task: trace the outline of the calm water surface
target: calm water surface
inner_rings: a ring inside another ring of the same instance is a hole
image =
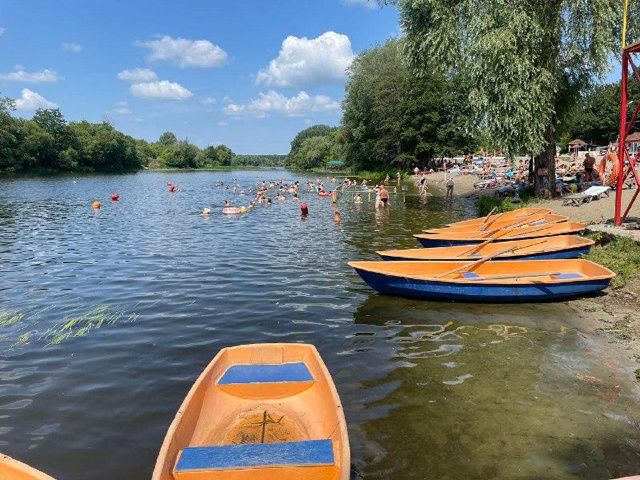
[[[602,479],[640,472],[639,393],[626,366],[610,359],[606,344],[582,330],[568,304],[481,306],[423,302],[375,295],[345,263],[350,260],[376,258],[374,250],[416,246],[409,233],[474,214],[472,206],[462,197],[449,204],[436,195],[424,203],[410,196],[405,206],[394,202],[389,212],[376,213],[371,203],[358,206],[341,199],[342,223],[336,228],[330,199],[303,194],[311,213],[303,222],[298,205],[290,201],[261,207],[241,217],[224,217],[217,212],[227,197],[239,206],[249,200],[212,187],[217,178],[246,187],[264,179],[295,178],[282,170],[261,172],[143,173],[135,175],[0,180],[0,450],[63,480],[149,479],[164,434],[192,383],[221,347],[254,342],[310,342],[317,346],[332,374],[344,404],[352,442],[353,478],[390,479],[506,479],[571,478]],[[184,191],[169,195],[165,182],[174,181]],[[103,208],[94,214],[90,206],[94,199],[102,200]],[[198,215],[205,206],[214,210],[209,219]],[[115,190],[122,196],[117,204],[107,200]]]

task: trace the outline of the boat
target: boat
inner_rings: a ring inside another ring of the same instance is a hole
[[[497,221],[520,220],[532,215],[547,214],[551,214],[553,210],[545,208],[539,208],[527,207],[519,209],[501,213],[457,222],[448,224],[449,227],[476,226],[481,226]]]
[[[562,215],[548,214],[537,214],[530,215],[523,219],[498,220],[489,224],[479,225],[457,226],[451,226],[440,228],[435,228],[424,230],[423,233],[439,233],[476,232],[483,232],[498,231],[503,229],[524,227],[525,226],[538,226],[555,223],[560,223],[568,221],[568,217]]]
[[[418,234],[414,235],[424,247],[444,247],[449,246],[472,245],[481,243],[491,240],[491,242],[500,242],[553,236],[560,235],[575,234],[582,231],[586,228],[586,224],[575,222],[565,222],[532,227],[528,226],[502,230],[498,232],[461,232],[433,234]]]
[[[247,345],[222,349],[196,381],[181,406],[166,435],[157,460],[152,480],[348,480],[350,472],[350,454],[347,429],[342,407],[330,374],[314,346],[305,344],[281,344]]]
[[[5,480],[54,480],[53,478],[35,469],[4,454],[0,454],[0,479]]]
[[[392,261],[465,261],[473,260],[488,255],[500,254],[493,260],[523,260],[546,259],[564,259],[577,258],[589,252],[590,248],[595,242],[590,239],[573,235],[561,235],[557,236],[500,242],[494,242],[486,244],[446,247],[424,248],[381,251],[376,252],[383,260]]]
[[[426,262],[408,261],[386,262],[353,262],[349,263],[369,286],[383,294],[402,296],[433,300],[502,303],[518,303],[555,300],[578,296],[600,291],[607,287],[615,274],[609,270],[595,263],[580,259],[568,260],[523,260],[504,262],[469,262],[465,265],[458,262]]]

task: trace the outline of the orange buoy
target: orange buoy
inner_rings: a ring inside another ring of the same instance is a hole
[[[101,205],[99,201],[97,201],[97,200],[93,202],[92,206],[94,210],[96,210],[100,209]]]
[[[602,184],[607,186],[611,186],[615,184],[619,173],[619,160],[617,156],[614,152],[608,152],[602,159],[599,165],[599,173]],[[609,175],[607,175],[607,162],[611,162],[613,168]]]
[[[114,201],[119,201],[119,194],[117,193],[115,193],[111,195],[111,200]]]

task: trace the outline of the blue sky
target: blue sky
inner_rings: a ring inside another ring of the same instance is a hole
[[[344,68],[357,53],[398,34],[398,18],[394,7],[375,8],[364,0],[152,0],[137,0],[128,2],[93,0],[29,0],[0,4],[0,94],[18,99],[18,115],[30,117],[37,106],[58,106],[67,119],[97,121],[107,118],[120,130],[135,137],[154,140],[167,129],[201,146],[225,143],[238,153],[287,153],[292,136],[308,125],[317,123],[338,124],[340,117],[339,103],[344,96]]]

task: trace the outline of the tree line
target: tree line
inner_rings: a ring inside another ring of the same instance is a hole
[[[273,155],[237,155],[226,145],[209,146],[203,149],[185,140],[179,140],[173,132],[164,132],[155,143],[133,138],[118,131],[109,122],[91,123],[86,121],[68,122],[58,109],[38,109],[30,120],[12,116],[15,107],[12,99],[0,96],[0,172],[112,172],[135,171],[144,168],[188,168],[192,169],[236,166],[279,166],[283,164],[283,156]]]

